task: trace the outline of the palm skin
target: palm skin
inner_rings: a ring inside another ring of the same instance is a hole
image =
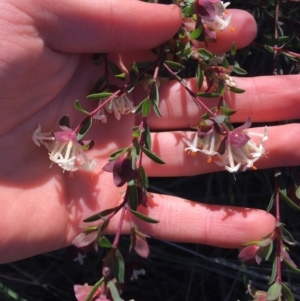
[[[133,114],[123,116],[120,122],[111,117],[106,125],[93,126],[87,137],[95,139],[95,147],[87,153],[90,158],[97,158],[97,166],[93,173],[78,171],[72,177],[57,166],[51,166],[46,149],[36,147],[30,136],[39,123],[45,131],[59,130],[58,122],[62,116],[69,114],[72,128],[82,120],[82,115],[74,109],[74,102],[77,98],[88,111],[96,106],[85,98],[102,72],[101,68],[91,65],[92,52],[126,52],[122,59],[127,63],[145,54],[135,52],[156,46],[171,37],[181,24],[180,10],[172,6],[166,7],[131,1],[119,1],[117,10],[112,1],[102,1],[100,8],[98,1],[64,1],[55,7],[51,7],[51,1],[24,1],[23,5],[16,1],[2,1],[3,16],[0,22],[0,71],[1,162],[0,177],[1,209],[0,213],[1,241],[0,257],[1,263],[16,260],[69,245],[80,231],[83,219],[96,212],[118,205],[122,198],[122,190],[114,186],[111,174],[101,171],[112,151],[130,144],[131,138],[130,128],[137,122]],[[233,214],[226,218],[224,209],[217,206],[196,204],[169,196],[154,195],[147,213],[161,222],[157,225],[140,225],[142,230],[158,238],[204,243],[224,247],[237,247],[248,240],[258,239],[272,231],[274,227],[274,217],[262,211],[239,208],[229,208]],[[190,158],[183,153],[184,144],[174,147],[179,138],[190,136],[189,131],[169,132],[178,128],[187,128],[200,116],[195,111],[193,103],[187,105],[185,112],[180,109],[187,104],[185,98],[177,99],[177,83],[169,82],[161,87],[162,113],[165,119],[159,120],[154,116],[150,117],[150,126],[162,131],[155,136],[154,151],[166,161],[164,168],[145,160],[145,166],[149,176],[168,176],[189,175],[219,170],[217,166],[205,165],[205,158]],[[213,52],[229,50],[233,39],[241,48],[254,38],[256,28],[252,17],[243,12],[233,10],[233,23],[239,24],[243,21],[249,29],[247,35],[237,27],[235,33],[224,32],[218,37],[222,44],[210,45]],[[270,142],[269,146],[275,150],[269,161],[263,160],[260,167],[274,166],[276,150],[284,165],[284,153],[280,153],[277,146]],[[239,107],[241,113],[236,117],[236,121],[244,120],[246,104],[241,99],[241,104],[233,105]],[[290,96],[290,104],[285,106],[286,115],[296,114],[291,109],[296,100]],[[112,220],[108,233],[116,232],[118,217]],[[173,112],[168,111],[168,102],[176,98]],[[264,115],[261,111],[253,114],[255,120],[260,120]],[[289,159],[299,161],[299,156],[295,151]],[[253,86],[255,78],[251,83],[240,79],[241,84]],[[129,226],[125,222],[123,232],[128,234]],[[135,101],[141,100],[140,93],[135,92]],[[193,223],[193,230],[185,226],[188,221]],[[142,18],[132,19],[129,14],[134,13]],[[230,233],[233,241],[228,241],[224,234]],[[270,120],[287,118],[275,115]],[[116,54],[112,55],[116,62],[121,58]],[[123,28],[128,28],[129,35],[124,32]],[[294,128],[294,136],[300,131]]]

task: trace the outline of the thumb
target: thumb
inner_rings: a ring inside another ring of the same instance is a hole
[[[147,3],[141,1],[131,0],[80,0],[76,1],[72,0],[57,1],[54,5],[52,0],[46,0],[44,1],[33,1],[29,12],[34,20],[38,30],[48,46],[53,50],[57,51],[74,53],[113,52],[124,52],[148,49],[152,48],[166,41],[174,35],[179,28],[181,23],[181,13],[177,6],[173,5],[166,5]]]

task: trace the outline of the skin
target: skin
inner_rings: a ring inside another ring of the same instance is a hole
[[[161,6],[134,1],[90,0],[65,0],[55,4],[49,0],[2,0],[1,5],[0,36],[0,98],[1,142],[0,193],[1,197],[0,218],[0,263],[13,261],[69,245],[80,232],[83,219],[99,211],[116,206],[122,200],[121,189],[114,186],[111,174],[101,171],[111,152],[129,144],[131,137],[130,128],[138,122],[133,114],[123,116],[119,122],[111,116],[106,125],[100,124],[89,131],[89,136],[96,140],[95,146],[88,154],[89,158],[96,157],[98,163],[94,173],[75,172],[72,179],[57,166],[51,166],[46,149],[35,145],[29,137],[40,123],[44,131],[58,130],[58,120],[68,113],[72,126],[76,126],[82,117],[74,110],[73,103],[77,98],[88,111],[96,106],[85,98],[102,72],[101,68],[91,65],[91,52],[111,53],[116,61],[122,59],[125,65],[132,60],[145,55],[144,50],[152,48],[169,39],[179,28],[181,21],[180,11],[174,6]],[[157,225],[139,224],[141,230],[157,238],[185,242],[192,242],[224,247],[239,247],[247,241],[260,238],[274,230],[275,218],[262,210],[197,204],[171,196],[155,195],[150,201],[150,208],[143,212],[160,221]],[[168,163],[162,167],[145,159],[145,167],[149,176],[174,176],[199,174],[220,170],[216,165],[206,163],[206,158],[199,155],[190,158],[183,150],[186,146],[181,139],[191,137],[188,124],[198,123],[199,112],[176,82],[169,81],[160,87],[162,120],[152,115],[149,119],[150,127],[160,132],[153,134],[153,150]],[[237,85],[247,90],[246,94],[234,96],[227,100],[238,111],[233,121],[244,122],[249,115],[256,121],[270,121],[299,118],[298,101],[299,89],[299,76],[277,76],[256,78],[236,79]],[[268,155],[257,163],[258,168],[300,164],[300,154],[295,146],[300,133],[299,124],[288,125],[269,128],[269,140],[266,144]],[[244,47],[252,41],[256,33],[256,26],[252,17],[245,12],[233,10],[232,21],[235,31],[226,30],[218,35],[218,43],[209,46],[209,51],[222,52],[230,49],[232,41],[236,41],[238,47]],[[111,222],[107,232],[115,233],[118,222],[117,216]],[[142,91],[135,91],[134,101],[140,100]],[[126,221],[123,226],[123,233],[128,233],[130,225]],[[196,85],[191,78],[189,85]],[[121,57],[115,51],[125,54]],[[281,90],[274,91],[279,85]]]

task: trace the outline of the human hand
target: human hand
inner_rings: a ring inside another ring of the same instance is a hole
[[[134,52],[133,59],[140,55],[134,51],[148,49],[160,44],[172,36],[180,26],[181,18],[179,10],[173,6],[160,6],[134,1],[119,1],[117,5],[110,1],[76,1],[64,1],[53,7],[52,1],[22,1],[5,0],[2,4],[0,63],[1,77],[0,95],[1,137],[0,151],[1,155],[0,188],[2,198],[0,223],[2,247],[0,253],[2,262],[16,260],[69,245],[81,230],[79,226],[84,218],[102,210],[116,206],[121,199],[120,189],[114,186],[111,174],[101,171],[111,152],[128,144],[131,139],[131,131],[124,132],[123,128],[130,128],[136,123],[134,115],[126,115],[119,121],[110,118],[107,124],[94,127],[89,133],[97,141],[95,146],[89,153],[89,157],[97,157],[98,163],[93,176],[78,170],[72,179],[57,166],[51,166],[45,149],[36,147],[29,137],[39,123],[47,130],[57,130],[58,120],[67,113],[75,126],[82,118],[73,107],[74,100],[79,99],[86,109],[91,109],[93,104],[83,101],[103,70],[91,64],[91,53],[102,52]],[[169,196],[154,195],[150,203],[149,215],[161,221],[158,225],[139,224],[140,228],[147,227],[146,232],[158,238],[202,243],[226,247],[237,247],[248,240],[259,239],[273,230],[275,223],[273,216],[259,210],[230,207],[231,215],[227,217],[225,209],[217,206],[196,204]],[[190,158],[183,151],[184,146],[180,139],[192,134],[187,131],[169,132],[174,129],[187,128],[199,115],[184,95],[179,101],[177,84],[171,81],[162,85],[160,90],[162,119],[158,121],[153,115],[149,120],[150,126],[162,132],[155,134],[153,150],[168,163],[163,168],[148,161],[145,166],[149,176],[177,176],[208,172],[218,170],[216,166],[208,165],[203,157]],[[295,117],[296,95],[288,90],[297,77],[279,78],[265,78],[264,82],[254,79],[237,79],[238,84],[247,90],[245,96],[237,96],[234,106],[238,111],[235,121],[244,121],[250,103],[262,101],[261,89],[266,85],[273,87],[272,81],[281,81],[282,95],[277,94],[275,99],[265,92],[263,100],[272,101],[273,112],[266,117],[260,106],[260,112],[252,105],[252,120],[275,120]],[[294,148],[282,149],[282,144],[287,134],[291,136],[299,134],[299,126],[270,129],[270,138],[266,145],[269,152],[268,159],[259,161],[258,168],[266,168],[275,165],[291,165],[300,160]],[[236,29],[234,33],[225,30],[219,35],[217,43],[209,46],[213,52],[229,50],[234,39],[239,47],[245,46],[255,37],[255,24],[251,16],[242,11],[233,11],[233,25]],[[117,217],[110,222],[108,233],[116,232]],[[123,232],[128,234],[129,226],[125,224]],[[139,92],[135,92],[134,99],[139,100]],[[193,224],[192,228],[185,226],[187,222]],[[168,106],[172,99],[172,112]],[[276,139],[280,132],[281,142]],[[286,97],[285,103],[281,101],[281,97]],[[277,112],[276,107],[281,106],[281,110]],[[229,232],[232,240],[227,239]]]

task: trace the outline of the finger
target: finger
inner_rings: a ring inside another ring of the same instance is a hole
[[[186,140],[192,141],[196,132],[185,132],[180,131],[176,132],[161,132],[152,134],[153,150],[167,164],[161,165],[149,160],[143,160],[143,165],[147,172],[148,176],[158,176],[162,177],[179,176],[188,176],[224,170],[224,167],[219,166],[213,162],[208,163],[206,155],[199,152],[194,156],[189,155],[183,150],[187,147]],[[300,128],[300,124],[288,124],[290,125],[268,127],[269,138],[264,144],[267,153],[255,163],[255,168],[262,169],[285,166],[294,166],[299,165],[300,161],[299,142]],[[256,128],[250,130],[262,133],[264,132],[264,128]]]
[[[270,214],[264,211],[255,209],[209,205],[196,203],[170,196],[154,195],[154,198],[149,200],[150,205],[148,209],[140,207],[141,212],[159,221],[159,224],[151,224],[132,218],[139,228],[139,230],[155,238],[173,241],[205,244],[219,247],[234,248],[240,247],[245,243],[254,240],[259,240],[274,230],[275,224],[275,218]],[[109,231],[115,232],[118,226],[118,218],[111,220]],[[129,233],[129,224],[127,223],[124,228],[125,233]]]
[[[96,0],[78,0],[80,1],[67,0],[61,1],[53,6],[53,1],[48,0],[36,2],[30,8],[30,14],[33,15],[37,27],[41,33],[49,47],[57,51],[77,53],[110,52],[118,52],[145,49],[150,49],[168,40],[171,36],[175,34],[181,23],[181,13],[177,6],[173,5],[167,5],[151,4],[140,1],[120,1],[104,0],[100,1]]]
[[[247,92],[240,94],[236,94],[229,92],[225,94],[225,99],[230,108],[238,112],[231,117],[232,122],[243,122],[250,116],[254,122],[266,122],[296,119],[300,117],[299,102],[299,75],[287,75],[283,76],[265,76],[249,78],[234,78],[238,86]],[[154,113],[149,116],[149,122],[150,128],[158,130],[167,130],[188,128],[192,125],[199,123],[201,115],[206,112],[203,110],[199,110],[198,106],[194,103],[190,96],[180,84],[174,81],[169,81],[162,84],[159,89],[160,97],[160,108],[163,118],[157,117]],[[202,98],[203,102],[210,108],[217,105],[219,99],[206,99]],[[187,79],[187,85],[192,91],[197,91],[197,85],[195,79]],[[140,89],[135,94],[136,99],[143,99],[145,92]],[[275,88],[273,87],[280,87],[280,89]]]

